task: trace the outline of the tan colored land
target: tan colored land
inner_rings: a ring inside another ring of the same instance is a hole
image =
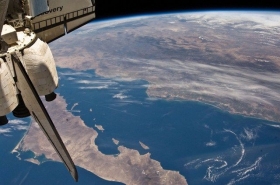
[[[102,125],[96,125],[95,123],[95,127],[99,130],[103,132],[105,130]]]
[[[118,147],[119,153],[117,156],[111,155],[105,155],[99,151],[97,145],[95,144],[95,140],[99,134],[94,129],[87,127],[81,119],[77,116],[75,116],[69,112],[65,111],[67,105],[65,101],[62,97],[58,96],[55,101],[45,104],[55,125],[76,165],[87,170],[104,179],[111,181],[115,181],[130,185],[135,184],[148,184],[152,185],[157,184],[164,184],[168,185],[173,184],[181,184],[179,185],[187,184],[186,179],[176,171],[165,170],[161,167],[160,163],[150,158],[150,153],[141,156],[138,151],[121,146]],[[26,135],[13,151],[21,152],[32,151],[37,156],[44,154],[47,159],[56,161],[60,161],[58,156],[46,138],[37,124],[33,121]],[[38,160],[32,158],[26,160],[34,163],[39,164]]]
[[[279,50],[280,44],[280,16],[275,14],[243,13],[206,13],[182,14],[149,18],[142,18],[90,24],[71,34],[51,44],[52,51],[59,67],[69,68],[77,70],[95,69],[97,74],[105,77],[135,79],[143,79],[149,82],[147,93],[150,97],[157,97],[167,99],[178,99],[198,101],[207,103],[233,113],[280,122],[280,54]],[[75,42],[78,37],[80,42]]]
[[[38,165],[42,164],[39,162],[41,161],[36,160],[38,159],[31,158],[30,159],[26,159],[24,160]]]
[[[149,147],[140,141],[139,142],[139,143],[143,149],[148,150],[149,148]]]
[[[114,144],[118,145],[119,143],[119,141],[113,138],[112,137],[112,142],[113,140]]]

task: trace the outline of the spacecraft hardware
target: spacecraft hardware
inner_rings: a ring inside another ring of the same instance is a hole
[[[51,119],[41,100],[40,96],[45,96],[46,101],[53,101],[56,97],[55,90],[58,86],[58,76],[54,58],[50,49],[48,43],[59,38],[85,24],[95,18],[95,0],[0,0],[0,29],[1,33],[0,42],[0,125],[4,125],[8,123],[6,115],[12,112],[15,117],[22,118],[32,116],[39,125],[46,136],[75,180],[79,180],[76,168]]]

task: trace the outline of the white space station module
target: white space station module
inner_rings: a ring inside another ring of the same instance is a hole
[[[46,136],[75,180],[79,180],[76,168],[52,121],[39,96],[45,96],[46,101],[51,101],[55,99],[56,95],[54,91],[58,86],[58,77],[55,62],[51,51],[47,43],[52,41],[70,32],[95,18],[95,0],[0,0],[0,30],[1,34],[0,43],[0,125],[4,125],[8,123],[6,115],[12,112],[15,117],[23,118],[31,115],[40,126]]]

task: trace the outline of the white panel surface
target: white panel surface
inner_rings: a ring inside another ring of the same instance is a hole
[[[55,90],[55,89],[58,85],[58,77],[55,62],[51,51],[48,45],[44,42],[39,39],[37,39],[37,41],[30,47],[25,49],[24,52],[23,59],[27,73],[29,76],[37,92],[40,96],[49,94]]]
[[[89,21],[95,18],[95,14],[92,14],[88,15],[79,19],[77,19],[73,21],[67,22],[67,32],[69,32],[80,26]]]
[[[37,33],[37,37],[46,42],[49,42],[58,38],[64,35],[65,35],[65,28],[63,24],[62,24],[44,31]]]
[[[18,100],[16,96],[16,90],[14,81],[12,76],[8,67],[0,57],[0,116],[3,116],[9,113],[15,109],[18,104]]]
[[[37,122],[57,153],[68,170],[76,181],[78,180],[78,176],[76,168],[69,154],[52,121],[39,96],[38,95],[27,74],[25,71],[23,66],[19,60],[17,58],[17,61],[15,61],[15,70],[18,78],[17,85],[21,92],[22,97],[25,104],[32,116],[36,121]]]

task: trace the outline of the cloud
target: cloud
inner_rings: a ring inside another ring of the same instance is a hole
[[[77,88],[81,89],[107,89],[111,86],[115,86],[117,83],[118,85],[118,83],[111,80],[78,80],[74,82],[78,84],[88,85],[90,86],[83,86]]]
[[[244,128],[244,133],[241,134],[241,137],[247,140],[247,141],[254,140],[258,137],[257,132],[257,130],[255,129]]]
[[[88,73],[82,72],[59,72],[59,76],[72,76],[87,77],[92,77],[93,75]]]
[[[18,130],[28,130],[29,126],[18,125],[20,126],[13,127],[13,129]]]
[[[206,142],[206,146],[211,147],[216,145],[216,142],[212,141],[211,141],[207,143]]]
[[[129,97],[125,95],[122,94],[124,93],[120,93],[116,94],[112,97],[118,99],[124,99]]]
[[[8,121],[10,122],[7,125],[0,127],[0,135],[2,134],[6,136],[8,136],[5,134],[10,133],[14,133],[12,132],[17,131],[28,130],[29,126],[27,122],[23,120],[19,119],[13,119]]]
[[[200,12],[188,14],[174,14],[174,16],[181,20],[186,20],[190,21],[197,22],[198,20],[203,21],[203,24],[208,26],[223,25],[228,25],[230,20],[230,24],[232,25],[236,28],[249,29],[278,27],[280,26],[279,19],[279,14],[275,13],[273,15],[273,12],[264,14],[260,14],[260,12],[239,12],[241,11],[235,12],[233,11],[229,13],[230,12],[222,11],[214,11],[212,12]],[[248,22],[254,22],[254,25],[248,24]]]
[[[77,87],[80,89],[107,89],[110,87],[108,85],[105,85],[101,86],[96,86],[82,87]]]
[[[15,125],[16,123],[16,125],[21,124],[26,124],[28,123],[23,120],[17,119],[11,119],[13,120],[9,120],[9,124],[11,124]]]
[[[77,78],[69,77],[68,76],[67,80],[75,80]]]
[[[280,128],[280,125],[269,124],[265,124],[267,125],[275,128]]]
[[[5,134],[13,132],[12,131],[12,129],[10,128],[0,128],[0,134]]]
[[[112,85],[117,84],[117,83],[110,80],[106,81],[108,80],[78,80],[74,83],[85,84],[101,84]]]

